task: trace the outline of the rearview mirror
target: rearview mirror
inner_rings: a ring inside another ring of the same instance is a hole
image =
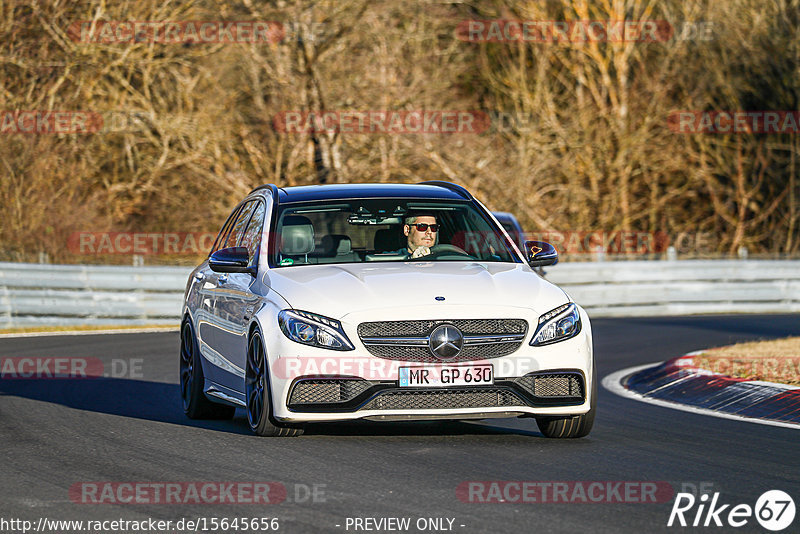
[[[558,261],[558,254],[555,248],[549,243],[541,241],[526,241],[524,248],[526,259],[531,267],[538,267],[550,265],[555,265]]]
[[[247,247],[229,247],[217,251],[211,254],[208,261],[210,267],[214,272],[229,273],[245,273],[256,274],[256,266],[249,266],[249,255]]]

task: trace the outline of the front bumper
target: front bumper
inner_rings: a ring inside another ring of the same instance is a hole
[[[533,332],[529,331],[524,343],[514,354],[468,363],[493,365],[495,379],[492,385],[425,388],[399,387],[398,370],[401,366],[424,366],[428,364],[384,359],[373,356],[351,335],[357,350],[339,353],[299,345],[288,340],[279,332],[268,336],[267,343],[274,417],[280,421],[298,423],[361,419],[386,420],[464,419],[534,415],[567,416],[589,412],[594,379],[591,328],[586,312],[580,309],[583,327],[577,337],[547,346],[533,347],[529,345]],[[562,385],[562,391],[557,395],[549,394],[544,382],[537,388],[535,380],[549,376],[550,385]],[[564,384],[568,385],[565,395]]]
[[[568,406],[584,404],[585,398],[585,379],[582,373],[566,370],[561,372],[545,371],[531,374],[515,379],[496,380],[490,385],[446,387],[398,387],[397,381],[370,381],[356,378],[304,377],[293,381],[288,398],[288,408],[294,412],[316,413],[325,412],[348,413],[364,410],[410,410],[433,409],[537,407]]]

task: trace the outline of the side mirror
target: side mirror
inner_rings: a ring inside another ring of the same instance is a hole
[[[229,247],[217,251],[211,254],[208,261],[210,267],[213,271],[223,273],[245,273],[256,274],[256,266],[249,266],[249,255],[247,247]]]
[[[538,267],[550,265],[555,265],[558,261],[558,254],[555,248],[549,243],[541,241],[526,241],[524,247],[525,256],[527,261],[531,267]]]

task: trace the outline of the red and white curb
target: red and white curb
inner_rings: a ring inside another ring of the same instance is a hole
[[[622,369],[606,376],[601,382],[604,388],[622,397],[663,407],[709,416],[771,426],[800,429],[800,387],[768,382],[743,380],[720,375],[693,365],[693,356],[708,351],[697,351],[663,362],[659,362]]]

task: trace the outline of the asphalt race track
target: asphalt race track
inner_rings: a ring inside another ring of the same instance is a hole
[[[541,437],[532,419],[508,419],[477,422],[365,423],[315,425],[300,438],[259,438],[250,434],[242,409],[233,421],[194,422],[185,418],[180,407],[178,380],[179,332],[169,333],[65,336],[0,339],[0,357],[99,357],[116,377],[76,380],[0,380],[0,519],[53,519],[155,519],[260,517],[279,518],[280,532],[357,532],[347,518],[411,518],[410,532],[415,532],[418,518],[451,518],[455,532],[630,532],[693,531],[709,529],[666,527],[674,498],[660,503],[471,503],[458,499],[455,489],[464,481],[667,481],[675,490],[702,486],[720,494],[720,503],[753,505],[766,490],[779,489],[793,496],[800,509],[800,434],[797,430],[752,424],[687,413],[621,398],[601,388],[598,417],[590,437],[576,440],[551,440]],[[593,325],[599,377],[623,368],[667,359],[697,349],[748,340],[800,334],[799,315],[753,315],[594,320]],[[85,504],[72,502],[69,491],[73,485],[93,481],[131,482],[220,481],[279,482],[287,488],[287,500],[278,504]],[[754,518],[736,532],[766,532]],[[799,516],[787,531],[798,532]],[[317,484],[317,499],[307,494]],[[734,530],[727,527],[710,529],[715,532]]]

